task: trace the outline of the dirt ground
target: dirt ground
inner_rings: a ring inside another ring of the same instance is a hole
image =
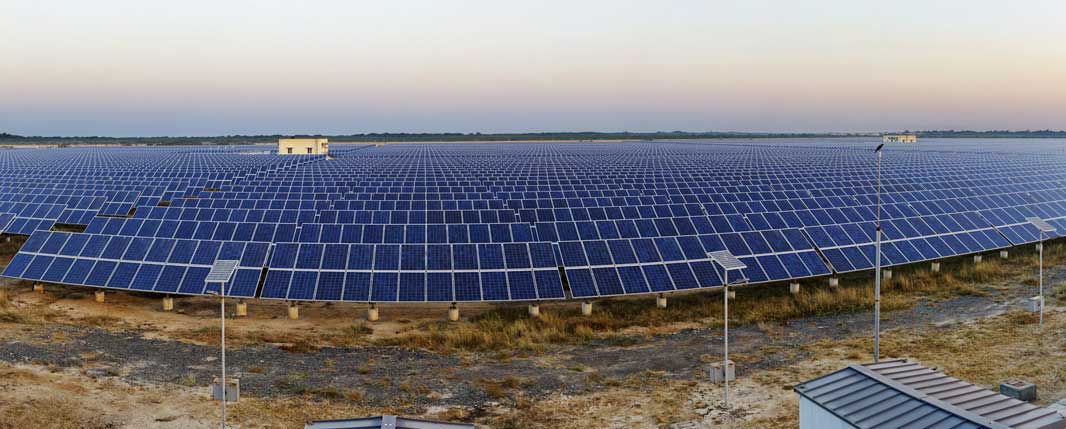
[[[707,383],[706,364],[721,357],[721,331],[697,320],[685,320],[655,329],[630,328],[617,335],[569,344],[553,344],[540,351],[440,352],[405,344],[402,334],[426,321],[441,321],[447,308],[382,306],[382,322],[365,323],[365,305],[302,305],[300,320],[287,320],[285,303],[250,301],[248,318],[227,318],[228,373],[241,379],[241,400],[228,408],[230,427],[265,428],[301,427],[306,420],[392,414],[474,422],[485,428],[665,428],[676,422],[693,422],[704,428],[797,428],[797,398],[791,386],[855,362],[870,361],[872,314],[864,311],[731,327],[731,356],[738,365],[738,379],[731,387],[732,408],[723,408],[721,387]],[[167,428],[218,427],[219,409],[209,397],[209,383],[218,371],[217,301],[204,298],[177,298],[175,312],[161,312],[159,299],[125,293],[108,293],[105,303],[94,303],[90,290],[48,284],[44,294],[34,293],[27,282],[0,281],[0,427]],[[1036,289],[1030,282],[1017,279],[978,286],[982,293],[943,299],[922,299],[908,308],[885,314],[882,347],[885,357],[910,358],[990,389],[1007,378],[1020,377],[1039,384],[1041,405],[1066,397],[1066,288],[1066,268],[1052,267],[1048,282],[1054,294],[1042,333],[1031,314],[1019,310]],[[498,309],[489,305],[462,307],[464,318]],[[544,313],[561,312],[575,304],[555,304],[542,307]]]

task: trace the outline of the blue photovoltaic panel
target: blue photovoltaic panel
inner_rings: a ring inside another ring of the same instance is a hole
[[[39,281],[179,294],[203,294],[206,270],[217,259],[240,259],[232,295],[279,299],[373,302],[519,301],[636,294],[721,286],[721,273],[707,260],[706,252],[729,250],[749,266],[742,271],[750,282],[782,281],[873,268],[876,191],[874,141],[831,141],[792,140],[572,143],[332,145],[333,157],[268,155],[255,146],[127,147],[0,151],[0,233],[30,236],[2,275]],[[1040,240],[1039,230],[1026,220],[1035,217],[1066,231],[1066,158],[1052,141],[1015,141],[993,146],[971,140],[933,140],[913,145],[886,145],[882,175],[883,266],[891,266],[988,251]],[[85,225],[85,233],[50,232],[57,225]]]

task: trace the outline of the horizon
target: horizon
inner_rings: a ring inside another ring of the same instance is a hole
[[[373,4],[323,1],[309,5],[195,1],[179,4],[146,4],[125,0],[40,3],[18,0],[0,16],[0,37],[14,42],[0,46],[6,67],[0,67],[0,131],[18,135],[62,137],[108,136],[113,137],[403,133],[523,133],[603,130],[771,133],[865,133],[874,130],[1037,130],[1066,128],[1066,83],[1066,46],[1051,41],[1066,39],[1066,4],[1042,0],[1019,6],[988,1],[904,2],[870,4],[825,0],[816,5],[679,1],[666,7],[636,1],[567,3],[507,4],[478,0],[448,5],[425,0]]]

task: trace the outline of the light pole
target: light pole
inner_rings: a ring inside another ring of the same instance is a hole
[[[876,217],[875,274],[875,316],[874,327],[875,331],[874,344],[874,363],[879,362],[879,345],[880,323],[881,277],[881,240],[882,236],[881,219],[881,164],[884,142],[875,149],[877,156],[877,171],[876,196],[877,200],[876,207],[877,212]]]
[[[239,261],[235,260],[216,260],[208,274],[205,280],[205,284],[219,283],[219,288],[218,295],[220,299],[220,314],[221,330],[220,332],[221,342],[220,346],[221,350],[221,428],[226,429],[226,405],[227,399],[226,366],[225,329],[225,283],[229,281],[235,271]]]
[[[1044,298],[1043,275],[1043,250],[1044,234],[1055,232],[1056,228],[1049,224],[1045,221],[1038,217],[1029,217],[1025,219],[1039,230],[1039,317],[1039,325],[1041,329],[1043,328],[1044,310]]]
[[[746,268],[745,264],[735,257],[732,253],[727,250],[722,250],[708,253],[708,257],[712,263],[718,263],[723,269],[724,274],[723,307],[724,315],[723,319],[724,331],[724,339],[722,377],[724,387],[723,394],[724,406],[729,409],[729,341],[728,324],[729,284],[729,270]]]

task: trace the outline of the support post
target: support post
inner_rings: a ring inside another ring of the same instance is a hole
[[[290,302],[288,308],[287,315],[288,313],[288,319],[293,320],[299,320],[299,308],[297,302]]]
[[[882,157],[881,146],[879,146],[877,151],[877,209],[875,263],[875,321],[874,326],[875,332],[873,358],[875,363],[879,362],[880,311],[881,291],[881,279],[882,275],[881,264],[881,252],[882,230],[880,221],[881,219],[881,163]]]
[[[528,311],[529,315],[533,318],[539,318],[540,316],[540,311],[539,304],[533,303],[528,306]]]
[[[375,322],[379,320],[379,311],[375,303],[370,303],[367,312],[367,320],[371,322]]]
[[[1040,233],[1039,267],[1039,326],[1042,331],[1044,322],[1044,302],[1043,269],[1043,245],[1044,235],[1042,230]]]
[[[592,313],[592,303],[589,301],[583,301],[581,305],[581,314],[584,316],[590,316]]]
[[[932,262],[931,265],[931,271],[934,272],[940,272],[941,268],[941,266],[939,262]]]
[[[795,295],[799,294],[800,290],[800,284],[797,282],[793,282],[789,284],[789,290],[790,294]]]
[[[243,300],[239,300],[236,305],[236,317],[247,317],[248,313],[247,307],[247,303]]]
[[[100,303],[104,303],[105,301],[105,292],[102,290],[98,290],[94,292],[95,302]]]
[[[168,312],[173,311],[174,303],[173,298],[169,296],[165,296],[162,300],[162,308],[164,312]]]
[[[665,295],[666,294],[659,294],[656,298],[656,307],[659,308],[666,308],[667,306],[667,299]]]
[[[724,313],[723,317],[724,341],[724,345],[723,370],[728,370],[729,362],[729,309],[728,305],[730,300],[729,277],[729,271],[727,268],[724,272],[724,280],[723,307]],[[725,408],[729,409],[729,380],[727,374],[723,378],[723,396]]]
[[[448,310],[448,320],[452,322],[458,321],[460,317],[458,308],[456,304],[452,303]]]

